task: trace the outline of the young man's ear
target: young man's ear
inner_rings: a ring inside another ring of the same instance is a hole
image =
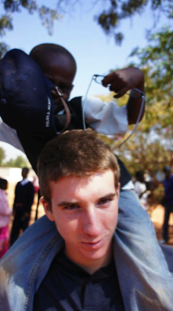
[[[45,213],[48,218],[50,221],[54,221],[54,219],[51,209],[51,207],[48,201],[44,199],[44,198],[43,196],[40,200],[40,201],[42,204],[44,208]]]

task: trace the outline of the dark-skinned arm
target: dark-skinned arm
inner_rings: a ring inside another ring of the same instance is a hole
[[[129,99],[127,103],[128,124],[135,124],[137,120],[140,110],[142,102],[141,95],[141,94],[132,89],[136,88],[144,92],[144,77],[143,72],[139,69],[135,67],[130,67],[120,70],[114,71],[109,74],[105,76],[102,82],[105,87],[109,86],[110,91],[112,91],[116,93],[115,98],[119,98],[121,97],[130,90],[131,90]],[[142,113],[139,121],[141,121],[143,117],[145,110],[145,105],[144,105]]]

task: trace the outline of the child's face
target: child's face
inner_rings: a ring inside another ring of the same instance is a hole
[[[54,85],[58,87],[63,94],[63,96],[66,102],[69,99],[71,91],[72,91],[73,85],[72,83],[76,72],[76,69],[74,65],[71,60],[65,55],[63,55],[58,57],[54,54],[50,54],[52,55],[49,55],[49,59],[44,66],[44,67],[41,68],[46,77],[53,82]],[[54,88],[52,90],[52,96],[55,107],[55,111],[56,113],[62,109],[63,108],[59,97],[56,92]]]

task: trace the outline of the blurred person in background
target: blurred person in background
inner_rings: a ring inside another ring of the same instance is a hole
[[[18,182],[15,188],[15,195],[13,207],[14,218],[13,222],[12,231],[11,229],[10,245],[11,245],[16,241],[19,236],[20,232],[20,230],[25,231],[27,228],[29,224],[30,219],[31,209],[33,203],[34,197],[35,192],[33,184],[27,177],[29,172],[29,169],[25,166],[22,170],[22,181]]]
[[[142,171],[137,171],[135,175],[136,180],[134,184],[134,190],[138,196],[142,207],[146,210],[148,209],[148,199],[147,201],[148,194],[147,187],[145,181],[144,175],[144,171],[140,170]]]
[[[36,198],[36,209],[35,220],[37,220],[38,216],[38,212],[40,200],[41,196],[40,191],[39,183],[37,175],[36,174],[33,178],[33,181],[32,182],[34,187]]]
[[[0,178],[0,260],[4,254],[8,251],[9,241],[9,226],[10,218],[12,211],[12,210],[8,205],[7,193],[6,191],[8,187],[8,183],[6,179]]]
[[[163,244],[165,243],[168,243],[169,238],[168,233],[169,224],[169,220],[171,212],[173,212],[173,176],[171,173],[171,167],[167,165],[167,166],[164,167],[163,171],[165,175],[165,177],[163,181],[164,191],[164,196],[161,203],[164,207],[164,214],[163,229],[163,234],[162,232],[163,239],[159,242]]]

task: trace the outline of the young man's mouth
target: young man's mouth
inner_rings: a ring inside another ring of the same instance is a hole
[[[90,242],[91,241],[86,242],[82,242],[83,245],[89,248],[91,248],[96,249],[100,247],[103,242],[104,238],[100,239],[99,240]]]

